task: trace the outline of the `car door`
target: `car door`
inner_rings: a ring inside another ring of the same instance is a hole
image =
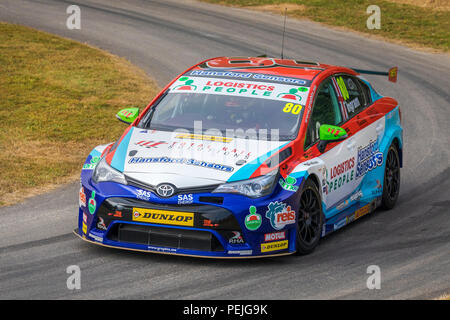
[[[348,198],[352,193],[356,186],[355,172],[356,158],[356,144],[351,134],[345,141],[329,143],[323,153],[318,156],[323,162],[326,170],[325,177],[326,182],[322,194],[322,200],[325,205],[323,210],[327,219],[335,213],[330,210],[343,200]],[[340,93],[335,86],[335,78],[329,77],[321,83],[314,99],[312,112],[308,124],[305,140],[304,148],[306,153],[310,149],[317,150],[317,144],[319,141],[319,127],[324,124],[340,126],[344,125],[346,120],[342,111],[343,104],[339,102],[339,97]]]
[[[333,83],[337,91],[343,114],[345,120],[342,126],[348,133],[349,137],[346,141],[346,146],[347,150],[354,158],[354,165],[352,169],[353,183],[351,184],[352,190],[348,189],[350,196],[348,203],[359,200],[367,192],[363,190],[365,187],[371,189],[381,189],[381,183],[370,176],[366,178],[367,174],[373,168],[382,164],[382,153],[380,158],[380,153],[378,149],[379,143],[384,132],[384,126],[385,122],[383,116],[375,121],[370,109],[372,103],[369,91],[364,82],[357,77],[345,74],[341,74],[333,77]]]

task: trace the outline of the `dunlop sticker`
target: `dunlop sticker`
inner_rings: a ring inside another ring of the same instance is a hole
[[[171,225],[190,226],[194,226],[194,213],[190,212],[186,212],[170,211],[153,209],[137,208],[133,208],[133,215],[132,220],[137,222],[141,222],[162,224]]]
[[[283,240],[285,241],[281,241],[266,243],[262,243],[261,246],[261,252],[267,252],[286,249],[288,248],[288,240]]]

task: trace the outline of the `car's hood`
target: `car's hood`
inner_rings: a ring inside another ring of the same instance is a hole
[[[154,186],[163,182],[172,183],[179,188],[195,187],[233,181],[248,179],[263,162],[285,145],[287,141],[266,141],[236,138],[222,138],[222,137],[140,129],[133,126],[114,149],[114,153],[109,164],[129,177]]]

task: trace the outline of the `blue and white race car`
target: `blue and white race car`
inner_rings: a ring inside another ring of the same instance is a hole
[[[201,62],[185,71],[166,86],[141,113],[137,108],[122,109],[116,116],[129,126],[116,142],[94,148],[87,158],[81,173],[78,228],[74,232],[81,238],[92,243],[115,248],[160,253],[219,258],[260,257],[297,253],[304,254],[312,252],[321,238],[380,207],[387,209],[394,207],[399,193],[403,143],[400,109],[396,100],[379,95],[357,71],[348,68],[309,62],[261,57],[241,58],[220,57]],[[389,79],[396,79],[397,68],[389,71]]]

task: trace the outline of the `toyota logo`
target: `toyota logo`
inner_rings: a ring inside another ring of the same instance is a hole
[[[164,197],[171,197],[175,192],[175,186],[165,183],[157,186],[156,191],[159,196]]]

